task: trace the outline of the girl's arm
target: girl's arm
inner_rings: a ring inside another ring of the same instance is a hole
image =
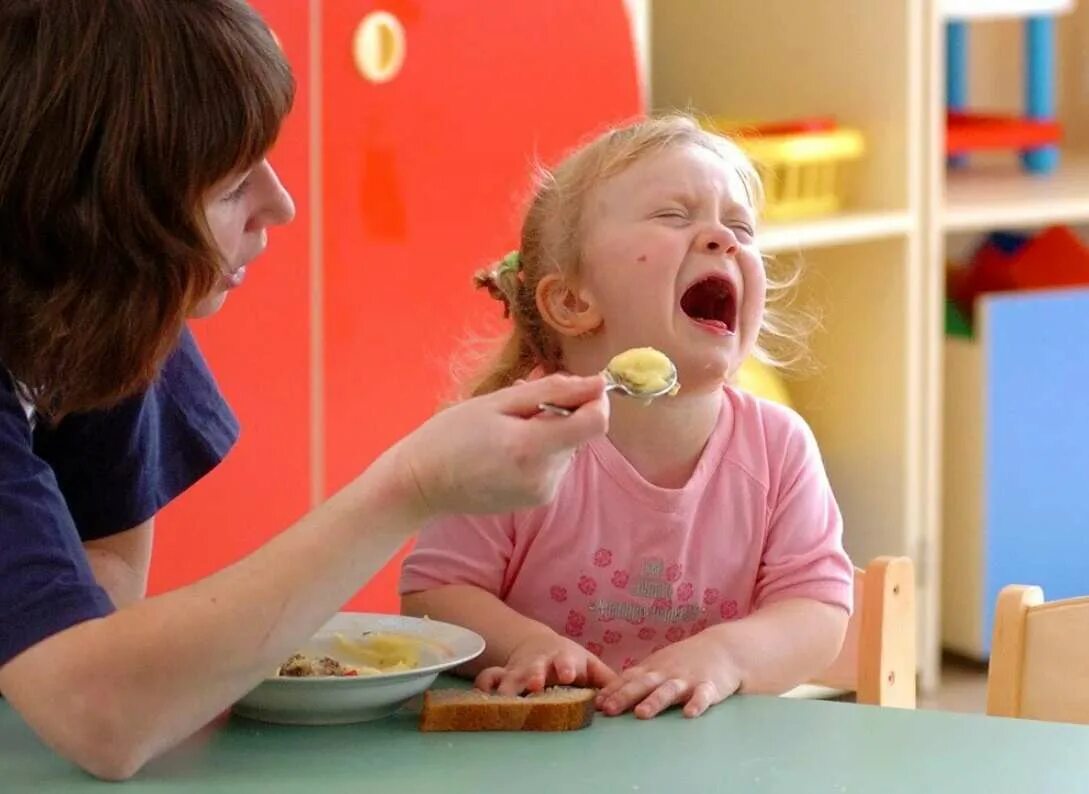
[[[619,714],[633,707],[637,717],[650,718],[674,704],[684,704],[685,716],[697,716],[736,692],[778,694],[816,677],[831,665],[839,651],[846,633],[848,617],[845,609],[810,599],[796,598],[773,602],[742,619],[709,627],[692,638],[670,645],[624,672],[622,677],[600,693],[597,703],[608,714]]]
[[[780,694],[820,675],[835,661],[845,637],[849,614],[842,608],[809,599],[785,599],[765,606],[743,619],[710,627],[707,631],[715,633],[734,663],[739,679],[739,690],[745,693]]]

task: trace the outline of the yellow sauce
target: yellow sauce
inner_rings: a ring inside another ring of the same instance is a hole
[[[641,394],[650,394],[659,392],[666,388],[673,379],[675,371],[674,365],[667,356],[654,348],[646,347],[627,350],[614,357],[608,364],[607,371],[613,378],[628,386],[634,391]],[[679,392],[680,385],[676,382],[668,394],[672,396]]]

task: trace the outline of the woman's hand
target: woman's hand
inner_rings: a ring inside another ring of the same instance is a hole
[[[439,413],[394,448],[396,464],[415,493],[424,514],[503,512],[548,502],[553,496],[577,446],[607,431],[609,413],[603,378],[554,375],[466,401]],[[562,418],[540,412],[538,405],[547,401],[575,409],[571,416]]]

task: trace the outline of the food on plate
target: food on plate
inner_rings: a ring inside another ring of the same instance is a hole
[[[382,672],[390,672],[414,669],[420,666],[420,652],[423,647],[436,644],[422,637],[388,632],[372,632],[365,634],[360,640],[352,639],[341,634],[336,635],[336,645],[340,655],[352,664],[358,663],[362,668]]]
[[[355,676],[359,674],[358,670],[345,665],[330,657],[310,657],[300,653],[295,653],[286,662],[279,667],[277,675],[281,677],[308,677],[329,676],[338,677]]]
[[[439,644],[421,637],[404,634],[380,632],[368,632],[360,639],[353,639],[338,633],[334,637],[335,646],[339,659],[326,656],[313,656],[301,653],[294,654],[277,670],[277,677],[308,677],[329,676],[333,677],[370,676],[416,669],[420,666],[421,650],[426,647],[434,647],[440,657],[442,649]]]

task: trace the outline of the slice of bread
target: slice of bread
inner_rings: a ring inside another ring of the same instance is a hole
[[[425,692],[420,724],[420,731],[567,731],[581,729],[591,724],[595,710],[594,702],[596,690],[586,688],[554,687],[540,692],[522,696],[507,696],[487,693],[477,690],[438,689]]]

